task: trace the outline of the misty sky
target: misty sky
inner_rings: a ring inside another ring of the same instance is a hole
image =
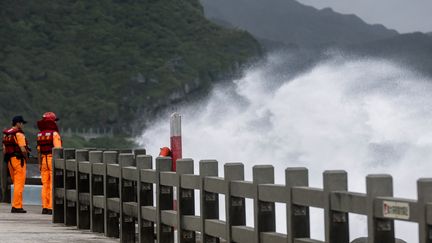
[[[401,33],[417,31],[428,32],[432,32],[432,0],[296,0],[299,2],[319,8],[330,7],[336,11],[342,13],[353,13],[355,14],[367,22],[372,24],[379,23],[383,24],[389,28],[395,29]]]

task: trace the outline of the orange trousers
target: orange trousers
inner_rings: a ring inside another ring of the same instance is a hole
[[[41,170],[42,189],[41,198],[42,204],[42,208],[52,209],[52,154],[47,154],[49,155],[42,155],[41,160],[42,158],[40,172]]]
[[[14,192],[12,202],[12,207],[17,208],[23,208],[23,194],[26,177],[26,164],[25,162],[23,166],[21,166],[21,160],[16,158],[17,157],[12,157],[10,163],[8,163],[8,166],[12,182],[14,185]]]

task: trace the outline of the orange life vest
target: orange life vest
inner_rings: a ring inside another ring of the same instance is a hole
[[[37,122],[37,125],[40,131],[37,135],[37,146],[39,147],[39,151],[40,153],[45,155],[47,154],[51,154],[54,147],[54,132],[58,132],[58,128],[56,122],[51,120],[41,120]]]
[[[46,130],[44,131],[38,132],[37,137],[37,144],[39,148],[39,152],[42,154],[51,154],[54,147],[54,132],[57,132],[53,130]]]
[[[4,154],[7,156],[21,156],[22,152],[17,142],[16,134],[19,132],[24,134],[24,132],[20,129],[12,127],[14,128],[6,129],[3,132],[3,138],[2,142],[5,148]],[[26,148],[27,146],[28,142],[26,140]]]

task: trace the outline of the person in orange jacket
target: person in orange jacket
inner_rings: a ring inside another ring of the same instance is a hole
[[[26,162],[28,161],[29,153],[29,149],[28,144],[23,131],[24,124],[27,123],[22,116],[15,116],[12,120],[12,127],[3,131],[3,148],[4,160],[8,163],[8,167],[12,182],[14,185],[14,190],[12,204],[11,213],[26,213],[26,210],[23,209],[23,196],[24,188],[26,177]]]
[[[42,186],[41,201],[42,199],[42,214],[52,214],[52,152],[53,148],[58,148],[62,147],[62,143],[61,139],[56,122],[59,120],[54,112],[47,112],[43,114],[42,120],[38,121],[37,124],[40,131],[37,135],[37,139],[38,159],[40,167]]]

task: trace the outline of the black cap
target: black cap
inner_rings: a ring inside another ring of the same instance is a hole
[[[24,120],[23,116],[19,115],[14,117],[13,116],[12,122],[14,126],[16,123],[21,123],[25,124],[28,122]]]

